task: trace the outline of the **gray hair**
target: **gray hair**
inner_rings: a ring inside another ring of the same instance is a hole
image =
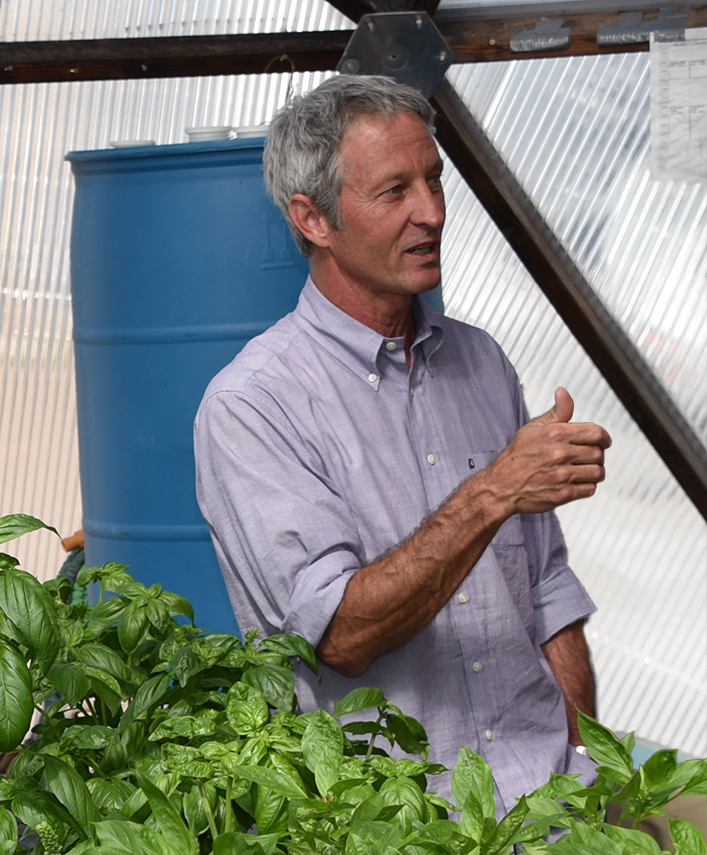
[[[435,114],[433,108],[419,91],[385,76],[340,75],[328,79],[317,88],[301,96],[297,96],[277,113],[270,126],[263,155],[264,177],[267,190],[284,215],[301,253],[306,257],[311,257],[313,245],[294,225],[289,214],[289,202],[297,192],[308,196],[335,229],[343,228],[339,210],[339,200],[343,179],[338,153],[345,133],[361,116],[381,116],[391,119],[401,112],[417,114],[431,129]]]

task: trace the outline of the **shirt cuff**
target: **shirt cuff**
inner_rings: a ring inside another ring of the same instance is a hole
[[[315,648],[318,644],[342,601],[348,581],[357,570],[349,565],[357,560],[348,552],[338,551],[319,560],[298,574],[293,592],[283,619],[282,632],[300,634]]]
[[[565,566],[552,576],[533,589],[533,605],[536,622],[538,643],[542,645],[563,628],[592,614],[596,607],[571,569]]]

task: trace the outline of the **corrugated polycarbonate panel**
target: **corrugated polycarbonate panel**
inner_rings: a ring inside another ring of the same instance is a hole
[[[568,543],[570,561],[599,608],[587,627],[598,679],[599,710],[602,721],[619,732],[635,731],[640,739],[700,757],[707,753],[707,535],[704,522],[611,390],[460,179],[453,173],[447,180],[448,217],[445,241],[444,292],[447,312],[487,329],[501,342],[521,374],[531,415],[539,415],[552,405],[554,388],[565,385],[576,399],[575,418],[604,424],[615,441],[607,456],[607,479],[594,498],[559,510]],[[648,56],[628,55],[454,67],[450,77],[556,233],[703,440],[707,434],[707,259],[707,185],[654,181],[648,176],[649,114]]]
[[[296,32],[352,28],[352,22],[323,0],[60,0],[4,0],[0,5],[0,41],[27,41],[203,35],[262,32]]]

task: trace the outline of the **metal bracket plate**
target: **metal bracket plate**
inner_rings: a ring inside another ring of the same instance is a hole
[[[563,27],[563,18],[553,19],[541,18],[533,29],[522,29],[515,32],[510,41],[510,49],[514,52],[526,52],[565,48],[569,47],[571,27]]]
[[[684,32],[687,25],[689,7],[659,9],[657,19],[650,21],[643,21],[643,12],[625,12],[620,15],[621,24],[600,26],[597,31],[597,46],[606,46],[641,43],[649,41],[651,32],[655,34],[656,41],[684,41]]]
[[[337,66],[337,70],[343,74],[385,75],[418,89],[429,98],[442,80],[447,69],[454,60],[452,52],[427,13],[423,12],[395,12],[363,15]]]

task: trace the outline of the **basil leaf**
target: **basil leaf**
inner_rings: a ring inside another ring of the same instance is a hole
[[[24,657],[11,643],[2,643],[0,647],[0,752],[4,753],[14,751],[21,743],[30,727],[34,707],[31,676]]]

